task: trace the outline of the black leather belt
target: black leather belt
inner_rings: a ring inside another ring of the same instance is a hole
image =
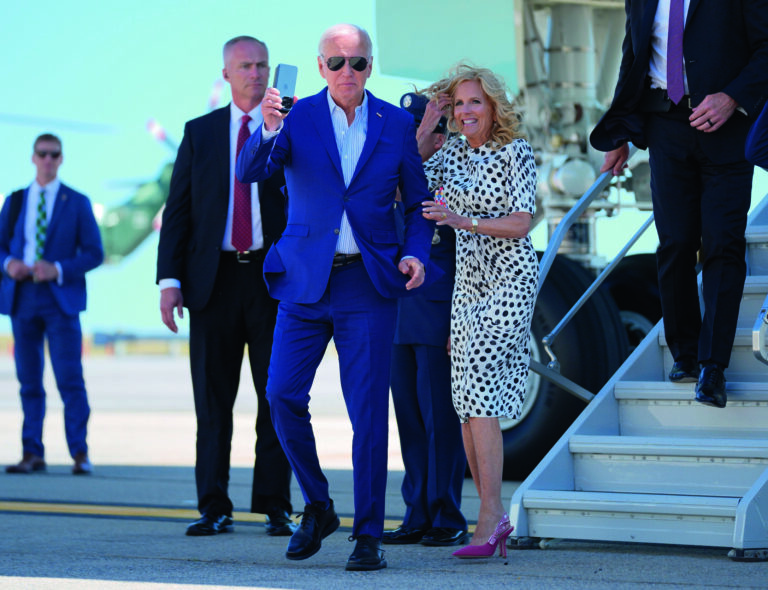
[[[264,254],[264,249],[260,249],[258,250],[241,252],[224,250],[221,251],[222,258],[235,260],[239,263],[249,263],[253,261],[259,261],[263,260]]]
[[[684,95],[677,104],[673,103],[669,97],[666,89],[646,87],[642,94],[639,106],[639,111],[654,113],[676,111],[691,111],[693,107],[690,95]]]
[[[338,253],[334,255],[332,267],[339,267],[347,265],[362,259],[362,255],[360,253],[350,254],[342,254]]]
[[[681,99],[677,104],[671,103],[670,111],[679,111],[681,110],[690,111],[694,108],[692,107],[690,95],[684,95]]]

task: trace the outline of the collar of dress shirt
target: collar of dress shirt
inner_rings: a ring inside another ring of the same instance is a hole
[[[357,107],[355,109],[355,118],[361,113],[366,114],[368,107],[368,98],[367,93],[364,89],[363,99],[362,103]],[[335,110],[343,111],[343,109],[336,104],[331,95],[329,89],[326,93],[329,107],[331,114],[333,114]]]
[[[60,188],[61,183],[57,176],[53,181],[42,187],[36,180],[32,182],[31,188],[35,193],[36,197],[39,197],[40,192],[45,188],[47,202],[49,203],[52,202],[51,197],[53,195],[57,195]]]
[[[260,105],[259,105],[247,113],[241,110],[234,102],[230,102],[231,122],[232,124],[236,124],[238,129],[241,124],[241,120],[244,115],[247,114],[253,119],[249,122],[249,129],[252,131],[262,124],[263,118]]]

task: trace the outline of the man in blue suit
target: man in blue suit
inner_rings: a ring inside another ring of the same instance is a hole
[[[674,363],[668,379],[674,382],[695,382],[696,401],[721,409],[727,404],[724,370],[729,364],[746,273],[744,234],[750,202],[753,168],[744,156],[744,145],[751,120],[757,115],[768,94],[768,0],[626,0],[627,24],[619,77],[612,105],[589,137],[594,148],[607,152],[602,170],[620,174],[628,158],[628,142],[649,150],[654,217],[660,244],[656,255],[665,335]],[[697,251],[701,250],[704,314],[700,314],[696,269]]]
[[[747,159],[753,164],[768,170],[768,101],[757,120],[751,128],[748,136],[745,150]]]
[[[70,454],[74,460],[73,473],[79,475],[92,473],[86,440],[87,424],[90,415],[81,362],[82,338],[79,313],[86,308],[86,288],[85,273],[97,267],[104,259],[99,231],[88,198],[63,184],[57,179],[57,171],[62,162],[62,145],[59,137],[44,133],[35,140],[32,160],[37,169],[36,179],[28,188],[15,193],[6,200],[0,213],[0,255],[5,275],[0,286],[0,313],[10,315],[14,339],[16,368],[24,417],[22,429],[23,458],[19,463],[5,468],[8,473],[27,473],[46,470],[42,437],[45,408],[45,393],[43,385],[44,342],[47,337],[52,366],[64,407],[65,433]]]
[[[317,65],[329,87],[295,104],[287,116],[279,112],[281,97],[275,89],[268,89],[262,104],[264,128],[253,133],[238,158],[237,177],[245,183],[260,180],[284,167],[288,200],[286,230],[265,256],[264,273],[271,296],[280,301],[266,392],[276,430],[306,501],[302,523],[289,542],[285,557],[296,560],[308,558],[320,549],[321,541],[339,526],[326,479],[320,467],[308,408],[310,387],[329,340],[333,337],[339,357],[342,389],[354,432],[353,447],[355,514],[352,535],[358,542],[346,565],[347,570],[371,570],[387,567],[381,549],[387,467],[388,400],[390,360],[398,298],[423,283],[434,224],[421,217],[420,201],[430,198],[416,144],[413,118],[397,107],[377,99],[364,88],[372,69],[371,42],[367,32],[353,25],[335,25],[322,34]],[[399,186],[406,213],[403,243],[398,242],[393,203]]]

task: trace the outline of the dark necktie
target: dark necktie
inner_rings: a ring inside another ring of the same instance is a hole
[[[250,183],[242,183],[235,176],[234,180],[234,201],[232,231],[232,245],[239,252],[248,251],[252,244],[251,187]],[[237,140],[236,159],[250,134],[248,123],[252,118],[248,115],[243,115]]]
[[[35,241],[35,260],[41,260],[43,256],[47,229],[47,211],[45,195],[45,190],[41,190],[40,192],[37,210],[36,222]]]
[[[681,100],[684,94],[683,67],[683,42],[684,20],[684,0],[671,0],[670,5],[667,51],[667,92],[670,99],[676,104]]]

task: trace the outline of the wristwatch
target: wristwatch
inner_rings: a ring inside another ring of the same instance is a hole
[[[471,222],[472,226],[470,229],[470,233],[474,235],[477,234],[478,226],[478,219],[476,218],[471,218]]]

